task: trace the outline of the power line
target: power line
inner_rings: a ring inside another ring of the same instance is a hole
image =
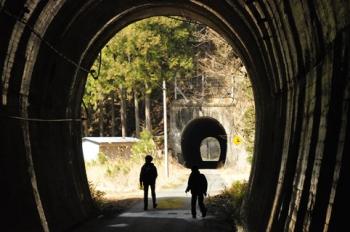
[[[50,49],[55,53],[62,58],[67,62],[71,64],[77,68],[87,73],[90,73],[94,78],[94,73],[89,70],[83,67],[82,67],[76,62],[71,59],[61,52],[59,51],[52,45],[41,36],[39,32],[38,32],[31,26],[19,16],[13,14],[6,9],[4,8],[2,8],[1,12],[3,12],[8,16],[16,20],[16,21],[21,23],[26,27],[42,42]]]
[[[82,122],[80,121],[85,120],[85,118],[63,118],[51,119],[33,118],[26,118],[18,116],[1,116],[3,117],[12,118],[10,119],[15,119],[23,121],[27,121],[44,122]]]

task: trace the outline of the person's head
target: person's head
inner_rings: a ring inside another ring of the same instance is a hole
[[[145,158],[146,163],[151,163],[153,159],[154,158],[150,155],[147,155]]]

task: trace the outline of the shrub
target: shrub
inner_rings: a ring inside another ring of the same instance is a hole
[[[134,144],[131,149],[132,153],[132,158],[136,161],[142,161],[147,154],[153,155],[155,153],[156,149],[156,145],[153,139],[153,137],[151,133],[148,130],[144,129],[140,134],[140,141]]]
[[[255,127],[255,111],[254,106],[251,106],[245,111],[243,119],[243,135],[245,139],[245,143],[246,149],[248,153],[248,162],[251,163],[254,150]]]
[[[208,208],[213,211],[214,214],[218,214],[231,224],[242,224],[242,220],[240,215],[240,211],[244,196],[247,190],[247,182],[243,181],[237,181],[232,184],[229,188],[225,188],[222,193],[213,197],[208,197]]]
[[[108,160],[107,156],[102,152],[99,152],[98,155],[98,160],[99,164],[104,165]]]
[[[98,190],[94,184],[90,181],[88,182],[91,196],[92,199],[98,208],[101,209],[105,203],[104,196],[105,196],[105,192]]]

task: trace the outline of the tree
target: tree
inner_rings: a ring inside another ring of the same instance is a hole
[[[191,25],[185,22],[164,17],[154,17],[137,22],[124,29],[116,36],[118,40],[124,43],[125,49],[118,54],[131,71],[125,77],[129,87],[140,89],[142,85],[145,99],[145,108],[146,128],[150,131],[152,130],[150,109],[151,105],[151,95],[155,88],[159,88],[163,79],[169,81],[173,79],[177,72],[193,72],[193,47],[191,43],[192,31]]]
[[[97,106],[101,106],[105,98],[111,96],[111,92],[118,92],[121,103],[121,119],[125,119],[125,101],[127,98],[138,97],[140,93],[144,95],[145,102],[146,124],[148,129],[151,130],[151,98],[153,91],[160,88],[162,80],[170,81],[178,73],[187,73],[187,77],[194,71],[193,55],[194,55],[192,43],[193,39],[193,27],[190,23],[183,21],[165,17],[154,17],[139,21],[128,26],[116,34],[101,51],[102,59],[97,59],[93,66],[93,69],[100,70],[98,80],[89,80],[87,84],[84,102],[96,110]],[[126,120],[121,120],[124,130],[126,126]],[[137,112],[135,109],[135,119],[139,123]],[[138,99],[134,100],[136,109],[138,105]],[[139,124],[134,126],[139,129]]]

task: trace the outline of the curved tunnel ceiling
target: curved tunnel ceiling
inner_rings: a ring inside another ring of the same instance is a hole
[[[153,15],[184,15],[207,24],[215,29],[230,42],[244,62],[252,82],[256,108],[256,128],[254,161],[243,213],[246,228],[250,231],[337,231],[347,220],[342,211],[347,209],[342,202],[347,199],[345,187],[349,182],[349,155],[350,137],[348,100],[350,95],[349,84],[350,2],[338,0],[302,1],[260,1],[256,0],[238,1],[207,1],[203,0],[183,1],[168,0],[158,1],[127,0],[123,1],[64,0],[48,1],[5,0],[0,2],[0,71],[1,75],[0,95],[2,163],[7,163],[1,169],[1,176],[5,194],[11,201],[4,202],[3,208],[10,216],[4,220],[9,228],[14,230],[41,231],[64,231],[82,222],[93,215],[95,211],[89,192],[81,149],[81,137],[80,106],[88,70],[102,47],[116,32],[133,21]]]
[[[223,127],[216,119],[207,117],[202,117],[191,120],[185,127],[182,134],[181,139],[181,148],[184,161],[186,167],[191,168],[194,164],[200,168],[216,168],[220,167],[224,164],[226,159],[227,145],[227,133]],[[203,140],[209,137],[213,137],[219,142],[220,146],[220,155],[218,161],[203,161],[201,157],[200,147]]]

